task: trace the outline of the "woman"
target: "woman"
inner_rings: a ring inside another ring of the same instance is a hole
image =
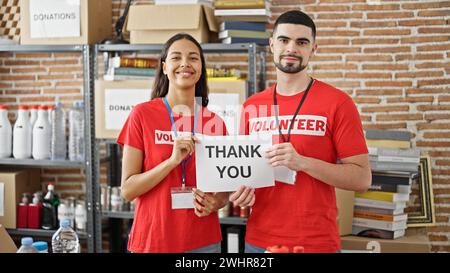
[[[163,48],[152,94],[152,100],[138,105],[131,112],[116,142],[123,146],[122,181],[122,196],[129,201],[136,199],[135,216],[129,239],[128,248],[130,252],[220,252],[221,231],[216,211],[228,203],[228,193],[204,193],[196,188],[194,144],[198,134],[213,135],[225,135],[226,131],[223,121],[217,116],[207,110],[208,94],[204,54],[199,44],[191,35],[181,33],[174,36],[167,41]],[[194,97],[201,98],[201,102],[196,104]]]

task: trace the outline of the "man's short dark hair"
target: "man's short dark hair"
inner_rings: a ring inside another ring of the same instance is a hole
[[[273,33],[275,33],[278,25],[281,24],[297,24],[306,26],[312,29],[312,33],[314,40],[316,36],[316,28],[315,24],[311,18],[306,14],[303,12],[299,10],[290,10],[280,15],[277,19],[274,25]]]

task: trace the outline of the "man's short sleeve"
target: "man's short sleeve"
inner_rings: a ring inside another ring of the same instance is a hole
[[[333,140],[336,150],[338,158],[342,159],[344,158],[361,154],[367,154],[368,152],[363,131],[360,117],[357,108],[350,98],[339,106],[335,114],[333,132]]]
[[[121,131],[117,140],[117,143],[123,145],[128,145],[143,151],[144,150],[143,139],[142,119],[137,107],[135,107],[131,112],[126,121]]]

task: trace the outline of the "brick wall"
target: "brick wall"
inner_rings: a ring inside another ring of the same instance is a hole
[[[437,224],[425,229],[432,244],[432,251],[450,251],[450,108],[450,80],[449,76],[450,68],[450,1],[397,1],[333,0],[307,0],[299,1],[273,0],[273,16],[271,23],[282,12],[292,9],[299,8],[312,16],[318,27],[317,37],[319,46],[318,54],[311,63],[310,68],[312,75],[342,89],[352,96],[360,112],[364,128],[391,129],[407,130],[414,133],[413,144],[431,157],[434,198]],[[275,79],[275,67],[270,61],[267,65],[268,79]]]
[[[313,17],[318,27],[319,52],[309,66],[313,76],[342,89],[352,96],[360,111],[365,128],[393,129],[408,130],[414,133],[413,145],[419,147],[432,158],[432,168],[437,226],[425,229],[432,243],[432,251],[450,251],[450,106],[449,77],[450,43],[449,39],[450,5],[449,1],[334,0],[272,0],[272,21],[284,11],[299,8]],[[80,54],[54,53],[37,54],[21,53],[0,53],[0,103],[10,105],[13,110],[20,104],[50,103],[60,99],[68,109],[74,99],[82,99],[82,59]],[[42,183],[56,181],[56,189],[63,195],[82,195],[85,190],[83,171],[76,169],[42,169]],[[225,66],[237,66],[246,72],[246,56],[207,55],[207,63]],[[268,53],[267,72],[268,85],[276,79],[272,56]],[[113,26],[127,1],[113,0]],[[102,181],[105,181],[105,166],[102,170]],[[16,120],[13,112],[10,119]]]

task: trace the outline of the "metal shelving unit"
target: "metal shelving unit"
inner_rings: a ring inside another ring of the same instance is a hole
[[[88,252],[95,252],[94,235],[94,210],[92,200],[94,200],[94,184],[95,178],[92,166],[94,157],[92,153],[94,145],[93,139],[94,129],[91,125],[93,121],[93,111],[94,99],[91,92],[93,89],[93,79],[92,75],[93,61],[92,46],[86,45],[0,45],[0,52],[49,52],[53,53],[60,52],[77,52],[82,54],[83,64],[84,91],[83,93],[85,109],[85,133],[84,137],[85,141],[85,160],[81,162],[65,160],[59,160],[55,161],[49,160],[39,160],[27,159],[23,160],[9,159],[0,159],[0,165],[34,167],[38,168],[43,167],[84,168],[86,179],[86,198],[87,220],[87,228],[86,233],[79,233],[81,239],[87,239]],[[56,231],[52,230],[30,229],[9,229],[8,232],[15,235],[36,236],[51,236]]]
[[[57,230],[53,230],[35,229],[31,229],[20,228],[16,229],[7,229],[7,232],[11,235],[27,236],[46,237],[52,237],[53,235]],[[87,233],[81,232],[77,232],[79,239],[87,239],[88,236]]]
[[[245,226],[247,223],[248,218],[234,217],[222,217],[224,218],[219,218],[219,220],[220,224],[233,225],[238,225]]]
[[[260,90],[264,90],[265,78],[265,57],[266,59],[265,50],[266,46],[261,46],[253,43],[231,44],[225,44],[217,43],[215,44],[201,44],[202,48],[205,54],[220,53],[226,54],[235,53],[243,53],[248,54],[248,72],[247,83],[248,81],[246,97],[248,97]],[[152,53],[157,54],[161,52],[163,45],[155,44],[147,44],[149,45],[141,44],[132,45],[126,44],[114,44],[110,45],[96,45],[96,56],[100,52],[133,52]],[[258,60],[259,58],[261,67],[259,74],[260,79],[259,82],[260,83],[257,87],[257,66]]]
[[[133,219],[134,217],[134,212],[130,211],[117,212],[111,211],[102,211],[102,216],[104,217],[111,218],[128,219]]]
[[[99,156],[100,144],[106,144],[106,148],[107,156],[110,160],[107,171],[108,182],[120,183],[120,163],[119,150],[115,140],[105,139],[95,139],[94,144],[93,174],[95,177],[93,191],[94,196],[93,199],[95,211],[94,213],[95,247],[96,252],[102,252],[102,218],[108,218],[112,224],[124,219],[133,219],[133,212],[123,212],[101,211],[99,171],[100,160]],[[258,91],[265,89],[265,69],[266,47],[250,43],[251,44],[201,44],[204,54],[231,54],[235,53],[248,55],[248,70],[246,96],[247,98]],[[129,53],[133,52],[142,53],[159,54],[164,46],[151,44],[147,45],[113,44],[111,45],[98,44],[94,48],[93,73],[94,77],[98,79],[98,66],[97,61],[99,54],[108,53],[108,56],[112,54],[124,52]],[[245,225],[247,219],[235,217],[227,217],[220,220],[221,224]],[[113,228],[112,233],[118,234],[118,230]],[[256,71],[259,60],[260,70]],[[107,69],[107,62],[105,62],[105,69]],[[93,87],[90,93],[94,94]],[[91,124],[95,128],[93,120]],[[259,75],[259,82],[257,80]]]
[[[59,168],[57,167],[74,168],[80,168],[84,167],[84,162],[80,161],[58,160],[44,160],[24,159],[20,159],[8,158],[6,159],[0,159],[0,165],[24,166],[31,167],[54,167]]]

